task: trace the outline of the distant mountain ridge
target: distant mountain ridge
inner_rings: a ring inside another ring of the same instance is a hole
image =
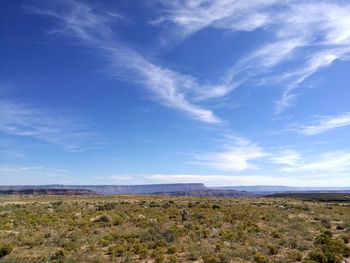
[[[0,195],[95,195],[97,194],[93,191],[85,189],[18,189],[16,190],[12,189],[10,190],[0,190]]]
[[[53,189],[73,189],[80,190],[78,189],[88,190],[92,191],[98,194],[127,194],[150,194],[158,192],[176,192],[181,191],[186,192],[207,190],[208,189],[204,184],[200,183],[180,183],[178,184],[159,184],[137,185],[8,185],[0,186],[0,191],[7,191],[9,190],[16,191],[32,189],[35,190],[44,189],[48,190]]]
[[[201,183],[176,183],[174,184],[157,184],[135,185],[59,185],[61,184],[51,185],[0,185],[0,193],[27,194],[33,193],[36,194],[40,193],[45,194],[59,194],[65,192],[68,194],[81,191],[82,195],[86,191],[90,191],[92,193],[106,195],[116,194],[123,195],[163,195],[186,196],[216,196],[239,197],[265,196],[271,194],[297,192],[337,192],[350,193],[350,187],[295,187],[285,186],[267,185],[245,186],[234,186],[208,187]]]

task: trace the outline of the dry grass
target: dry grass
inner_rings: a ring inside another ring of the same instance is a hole
[[[346,204],[331,204],[315,202],[305,202],[292,199],[279,198],[243,199],[232,198],[136,196],[10,196],[0,198],[0,249],[7,246],[11,248],[0,260],[2,262],[209,262],[259,262],[319,262],[323,263],[340,262],[349,255],[348,244],[350,234],[350,206]]]

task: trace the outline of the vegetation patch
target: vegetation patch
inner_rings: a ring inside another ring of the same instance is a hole
[[[0,262],[151,262],[174,263],[179,262],[218,263],[250,262],[265,263],[269,262],[284,263],[296,262],[311,263],[340,263],[349,258],[350,222],[350,206],[343,202],[306,201],[298,198],[273,198],[245,199],[221,197],[186,197],[146,196],[36,196],[0,196]]]

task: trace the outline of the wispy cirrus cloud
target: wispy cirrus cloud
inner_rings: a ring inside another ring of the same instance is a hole
[[[287,149],[280,151],[271,151],[269,154],[270,158],[265,161],[270,162],[275,165],[274,168],[281,173],[293,174],[293,176],[305,175],[306,176],[312,177],[324,175],[342,176],[347,175],[350,170],[350,151],[346,149],[334,151],[314,152],[303,153],[296,150]]]
[[[108,58],[114,71],[111,75],[145,86],[159,103],[181,111],[200,121],[208,123],[217,123],[221,121],[212,111],[199,104],[208,99],[224,97],[242,84],[253,81],[262,84],[267,83],[283,87],[282,95],[275,105],[276,112],[280,113],[293,104],[297,95],[296,91],[308,77],[322,69],[332,65],[335,61],[348,59],[350,53],[350,18],[350,5],[342,2],[312,1],[301,1],[297,3],[290,1],[260,0],[248,1],[219,0],[171,1],[160,1],[164,7],[161,15],[151,23],[161,25],[168,23],[176,28],[171,31],[182,39],[208,27],[229,31],[247,31],[262,30],[270,39],[247,54],[229,68],[218,82],[211,85],[190,75],[180,73],[158,63],[126,45],[116,36],[115,17],[102,10],[93,8],[85,3],[80,3],[70,0],[66,0],[45,8],[32,8],[32,12],[55,18],[59,23],[52,32],[78,40],[80,44],[95,50],[102,56]]]
[[[68,0],[43,8],[30,8],[32,13],[48,16],[56,19],[59,23],[52,32],[78,40],[80,44],[96,51],[102,56],[108,59],[114,70],[112,77],[116,77],[123,78],[135,83],[141,84],[151,91],[155,100],[164,105],[182,111],[193,118],[206,123],[218,123],[222,121],[210,110],[202,106],[193,103],[188,93],[191,90],[201,89],[201,86],[193,76],[185,75],[153,62],[134,49],[128,47],[117,38],[112,24],[111,17],[102,10],[96,10],[87,4]]]
[[[195,161],[194,163],[215,169],[221,171],[229,171],[233,172],[242,171],[255,168],[254,161],[260,159],[266,155],[263,149],[255,144],[246,139],[239,137],[231,137],[224,143],[219,151],[209,152],[194,154],[193,157]]]
[[[259,175],[268,169],[272,175],[277,177],[282,176],[292,175],[296,177],[303,175],[313,177],[315,173],[330,174],[341,176],[350,171],[350,152],[346,149],[333,151],[311,152],[301,151],[295,148],[285,147],[264,147],[245,138],[233,135],[227,135],[219,142],[220,149],[216,151],[212,151],[193,154],[192,157],[194,159],[193,164],[207,167],[214,171],[233,173],[232,176],[236,177],[237,173],[243,173],[248,176],[253,173]]]
[[[300,127],[296,127],[294,130],[303,134],[309,136],[320,134],[338,128],[350,126],[350,112],[339,115],[323,117],[316,121],[310,124],[306,125],[301,125]]]
[[[285,165],[294,166],[299,164],[301,158],[300,153],[294,150],[286,149],[287,150],[280,151],[272,154],[270,158],[270,161],[275,164]]]
[[[336,174],[342,172],[350,172],[350,151],[336,151],[334,152],[327,152],[319,154],[316,159],[313,155],[313,157],[306,158],[301,163],[301,161],[297,164],[288,167],[284,167],[282,170],[286,172],[323,172],[323,173],[327,172],[330,174]]]
[[[40,185],[45,184],[70,183],[73,177],[69,171],[63,168],[50,167],[42,166],[0,166],[1,185],[31,185],[36,184]]]
[[[346,59],[350,52],[350,48],[344,47],[344,48],[325,50],[326,51],[315,52],[308,60],[303,67],[292,72],[287,73],[283,75],[280,80],[289,80],[287,87],[283,92],[280,100],[276,101],[276,112],[279,113],[291,105],[296,97],[296,95],[294,92],[308,77],[320,70],[329,66],[334,62],[341,59]]]
[[[275,0],[262,0],[244,1],[222,0],[202,0],[186,1],[182,0],[168,1],[160,0],[164,7],[163,14],[158,18],[151,22],[156,25],[161,25],[167,22],[176,25],[177,29],[174,31],[177,37],[181,38],[185,38],[207,27],[217,28],[238,31],[252,31],[267,24],[269,16],[266,14],[265,9],[270,7],[273,4],[280,2]]]
[[[21,103],[0,99],[0,132],[11,135],[17,136],[30,137],[52,144],[58,145],[69,151],[79,151],[97,146],[100,144],[96,134],[87,122],[77,118],[71,117],[67,117],[67,114],[54,112],[52,110],[35,108]]]
[[[244,1],[226,0],[164,1],[160,0],[164,7],[163,14],[153,24],[163,25],[166,21],[175,27],[174,34],[181,39],[186,38],[199,31],[209,27],[229,31],[252,31],[260,29],[268,36],[270,40],[243,57],[229,69],[225,75],[225,79],[219,89],[213,92],[209,91],[202,91],[206,99],[225,96],[243,83],[255,80],[262,83],[276,84],[285,87],[281,97],[276,103],[276,112],[281,112],[292,104],[296,97],[296,91],[307,78],[322,69],[332,65],[335,61],[348,59],[350,52],[350,4],[343,1],[284,1],[264,0]],[[278,68],[287,65],[288,70]]]

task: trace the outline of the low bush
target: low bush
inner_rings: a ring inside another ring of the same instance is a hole
[[[269,262],[267,257],[261,253],[259,252],[257,252],[254,257],[255,262],[258,263],[267,263]]]
[[[0,258],[4,257],[9,254],[10,254],[14,247],[15,246],[11,243],[6,243],[1,245],[0,246]]]

